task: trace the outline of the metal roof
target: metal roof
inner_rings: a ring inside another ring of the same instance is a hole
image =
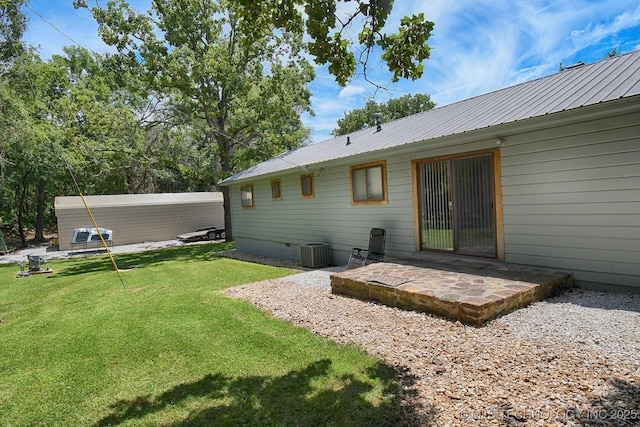
[[[224,180],[223,185],[264,175],[312,165],[351,156],[476,130],[542,116],[623,98],[640,95],[640,50],[589,64],[570,67],[561,72],[416,114],[384,124],[381,131],[370,128],[300,148],[280,155]],[[347,136],[352,143],[347,145]]]

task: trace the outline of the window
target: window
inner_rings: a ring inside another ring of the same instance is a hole
[[[254,208],[254,189],[253,184],[248,184],[250,185],[245,185],[240,187],[241,197],[241,206],[244,208]]]
[[[386,173],[386,162],[382,161],[363,165],[353,166],[350,169],[350,173],[352,196],[352,204],[378,204],[387,202]]]
[[[301,191],[302,197],[307,198],[314,198],[314,188],[313,175],[301,175],[300,178]]]
[[[271,180],[271,190],[272,200],[282,200],[281,185],[281,179]]]

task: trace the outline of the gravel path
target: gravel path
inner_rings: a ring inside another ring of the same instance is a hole
[[[225,290],[227,296],[248,300],[275,316],[341,343],[354,343],[395,367],[404,390],[402,399],[408,425],[463,426],[640,426],[640,295],[592,292],[575,289],[556,297],[510,313],[479,328],[464,325],[427,314],[402,310],[331,294],[329,270],[305,272],[276,280],[269,280]],[[236,254],[226,255],[258,262],[277,262]]]

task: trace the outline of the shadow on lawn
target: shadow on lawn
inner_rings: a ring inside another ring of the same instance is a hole
[[[167,261],[180,261],[185,262],[210,261],[214,259],[211,254],[215,252],[227,250],[233,248],[233,243],[214,243],[212,244],[200,244],[150,250],[132,253],[113,254],[114,258],[119,269],[123,270],[131,268],[141,268],[161,264]],[[55,275],[50,278],[69,276],[113,269],[110,258],[106,255],[95,256],[65,261],[66,265]]]
[[[194,411],[186,413],[183,419],[168,425],[176,426],[207,425],[250,425],[254,426],[271,425],[291,426],[308,425],[390,426],[403,425],[402,411],[397,398],[388,400],[379,406],[374,406],[362,397],[372,387],[348,374],[340,378],[342,388],[328,389],[316,394],[312,384],[314,379],[329,375],[331,360],[324,359],[311,364],[304,369],[292,371],[278,378],[255,376],[240,378],[232,378],[219,374],[208,374],[194,382],[179,385],[157,396],[140,396],[132,400],[122,400],[111,405],[111,413],[97,422],[95,426],[113,425],[136,420],[193,399],[206,399]],[[399,388],[393,380],[393,370],[381,364],[367,374],[372,378],[381,378],[385,385],[384,395],[398,396]]]

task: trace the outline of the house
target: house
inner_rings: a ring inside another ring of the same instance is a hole
[[[87,203],[99,227],[113,230],[113,244],[119,245],[176,239],[177,234],[194,231],[197,227],[213,226],[224,229],[223,193],[215,192],[196,192],[190,193],[130,194],[84,196]],[[75,228],[93,228],[92,222],[80,196],[60,196],[55,198],[54,206],[57,219],[59,242],[59,249],[64,250],[72,249],[71,240]]]
[[[421,113],[288,152],[231,177],[220,183],[229,187],[236,249],[244,252],[299,260],[301,245],[321,242],[330,245],[333,264],[345,264],[353,246],[366,246],[370,227],[386,228],[388,257],[409,258],[435,253],[487,259],[572,271],[576,285],[586,288],[619,291],[640,291],[640,50],[587,65],[581,65],[544,77]]]

